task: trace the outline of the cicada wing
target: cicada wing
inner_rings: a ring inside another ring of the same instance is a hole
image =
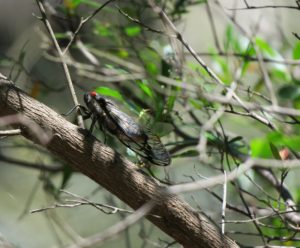
[[[157,165],[166,166],[170,164],[170,156],[164,145],[162,143],[159,137],[155,135],[148,131],[147,132],[148,139],[147,142],[148,150],[150,150],[151,155],[152,159],[151,161],[155,164]]]
[[[134,141],[133,142],[125,141],[120,139],[120,141],[130,149],[143,158],[147,159],[148,160],[152,163],[161,166],[166,166],[170,164],[170,157],[164,146],[160,143],[160,147],[156,146],[152,146],[147,143],[147,145],[143,146]]]
[[[143,131],[139,124],[131,117],[125,113],[119,110],[115,105],[108,103],[106,106],[105,110],[104,110],[107,116],[110,120],[112,122],[115,124],[119,132],[118,131],[116,135],[120,135],[119,139],[124,139],[133,140],[137,142],[137,143],[142,142],[145,140],[145,136]]]
[[[143,129],[133,118],[124,113],[118,109],[115,105],[108,103],[105,110],[107,116],[116,126],[115,134],[122,143],[142,157],[157,165],[165,166],[170,164],[170,158],[169,154],[157,135],[152,134],[148,128]]]

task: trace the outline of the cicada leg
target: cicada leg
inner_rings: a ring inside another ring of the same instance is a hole
[[[91,133],[92,133],[96,123],[97,119],[93,114],[91,120],[92,118],[92,122],[89,130],[90,132]]]

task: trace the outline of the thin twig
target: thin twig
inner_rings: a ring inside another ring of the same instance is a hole
[[[13,136],[21,134],[21,129],[15,129],[11,130],[0,130],[0,136]]]
[[[62,63],[64,71],[67,81],[70,92],[75,106],[79,106],[79,104],[74,87],[72,81],[71,77],[66,61],[66,59],[58,43],[53,30],[49,21],[47,17],[43,3],[41,0],[36,0],[36,2],[39,8],[40,12],[42,16],[41,19],[45,25],[55,46]],[[79,107],[76,108],[77,112],[77,117],[78,125],[82,128],[84,128],[84,124],[82,116]]]
[[[81,20],[77,28],[74,33],[73,33],[71,38],[68,44],[62,53],[63,54],[65,54],[74,41],[76,37],[79,33],[85,24],[95,16],[107,5],[111,2],[116,0],[108,0],[98,8],[89,16],[83,19],[82,17]]]
[[[222,209],[222,213],[221,228],[222,234],[225,234],[225,218],[227,202],[227,173],[224,169],[224,177],[223,192]]]

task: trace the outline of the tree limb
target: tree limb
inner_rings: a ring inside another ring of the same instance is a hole
[[[145,175],[139,172],[137,167],[131,162],[110,148],[101,143],[92,135],[86,130],[78,127],[67,121],[61,116],[48,107],[32,98],[11,83],[4,79],[0,79],[0,117],[18,113],[34,122],[47,132],[52,133],[52,139],[44,146],[54,154],[68,162],[71,167],[84,174],[102,186],[133,208],[137,209],[157,196],[161,192],[162,186]],[[178,198],[174,195],[169,195],[157,202],[155,207],[146,218],[185,247],[190,248],[202,248],[239,247],[236,243],[226,236],[221,234],[218,228],[209,222],[205,217],[200,214],[195,212],[188,204]],[[20,128],[23,136],[34,142],[39,143],[39,139],[32,134],[28,128],[18,125],[14,125],[15,128]]]

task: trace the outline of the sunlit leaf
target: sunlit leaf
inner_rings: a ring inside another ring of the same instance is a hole
[[[293,59],[298,60],[296,59],[300,59],[300,42],[297,42],[294,47],[293,52]]]
[[[271,74],[272,78],[276,79],[277,81],[282,82],[282,81],[287,82],[291,81],[291,76],[288,70],[282,67],[280,68],[281,67],[277,67],[279,68],[273,67],[271,71]]]
[[[147,62],[146,64],[146,68],[147,72],[148,72],[153,75],[157,75],[159,72],[158,68],[156,64],[152,62]]]
[[[161,59],[157,53],[153,50],[149,48],[146,48],[139,51],[139,54],[143,61],[145,65],[145,67],[148,73],[152,75],[156,75],[158,74],[160,69],[158,68],[159,62],[160,64]]]
[[[250,143],[252,154],[253,157],[268,158],[272,158],[272,156],[277,158],[278,157],[274,156],[274,152],[279,154],[278,150],[282,147],[287,147],[295,151],[300,151],[300,136],[298,135],[293,135],[293,136],[282,134],[284,133],[273,131],[275,132],[271,132],[263,138],[259,138],[253,139]]]
[[[259,158],[272,158],[273,156],[273,154],[270,147],[269,142],[267,139],[263,139],[259,138],[257,139],[253,139],[250,143],[251,153],[252,157]]]
[[[109,96],[122,101],[123,99],[122,95],[116,90],[106,87],[99,87],[95,89],[96,92],[100,94],[105,96]]]
[[[119,49],[117,55],[122,58],[128,58],[129,54],[127,50],[123,49]]]
[[[149,88],[145,82],[146,81],[139,81],[138,85],[143,92],[147,95],[152,98],[153,97],[153,93],[151,89],[152,88]]]
[[[55,38],[58,39],[65,39],[70,37],[65,33],[55,33]]]
[[[77,8],[82,1],[80,0],[64,0],[63,2],[65,7],[68,9],[71,9],[69,10]]]
[[[263,53],[264,53],[272,57],[276,55],[276,51],[270,46],[270,44],[263,39],[259,37],[256,37],[255,41],[257,45]]]
[[[292,136],[284,136],[283,139],[283,144],[296,151],[300,151],[300,136],[294,135]]]
[[[195,99],[191,99],[193,98],[189,99],[189,101],[192,105],[194,108],[198,109],[202,109],[202,108],[204,105],[202,101]]]
[[[135,26],[131,26],[125,27],[125,32],[127,36],[133,37],[139,35],[141,32],[141,27],[136,25]]]

